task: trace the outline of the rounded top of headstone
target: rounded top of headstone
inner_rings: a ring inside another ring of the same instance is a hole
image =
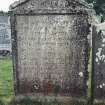
[[[82,13],[87,14],[89,10],[92,10],[92,7],[87,4],[89,3],[87,3],[83,0],[20,0],[18,1],[17,1],[10,5],[10,11],[12,11],[17,14],[28,14],[33,13],[31,14],[40,13]]]

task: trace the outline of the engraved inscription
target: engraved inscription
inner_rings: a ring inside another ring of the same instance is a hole
[[[72,15],[73,16],[53,15],[45,15],[41,16],[17,16],[17,34],[18,54],[18,70],[19,74],[18,74],[20,82],[19,83],[19,92],[22,93],[31,93],[33,92],[38,93],[42,93],[45,95],[53,94],[58,95],[69,96],[73,94],[83,95],[85,94],[85,90],[84,87],[86,83],[85,77],[86,61],[86,56],[88,52],[86,49],[87,43],[88,43],[86,39],[87,37],[86,32],[87,24],[84,18],[80,16],[77,17]],[[80,30],[84,29],[84,33]],[[78,24],[80,25],[78,28]],[[80,22],[82,21],[83,23]]]

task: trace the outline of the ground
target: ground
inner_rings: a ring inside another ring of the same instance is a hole
[[[13,72],[12,65],[12,61],[11,57],[0,57],[0,98],[4,98],[2,97],[6,98],[4,97],[9,97],[13,96]]]

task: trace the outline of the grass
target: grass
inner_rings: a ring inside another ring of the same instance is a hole
[[[48,101],[47,99],[42,102],[43,101],[34,100],[36,99],[31,99],[27,97],[19,101],[13,100],[12,99],[12,103],[11,101],[9,105],[86,105],[86,103],[77,101],[67,102],[66,103],[60,102],[56,101],[58,100]]]
[[[0,57],[0,99],[3,98],[12,97],[13,93],[13,77],[12,62],[11,57],[2,57],[4,58]]]
[[[24,98],[24,99],[17,101],[15,99],[8,103],[6,103],[2,101],[0,101],[0,105],[93,105],[91,104],[87,104],[83,102],[75,101],[70,102],[66,103],[62,103],[57,101],[58,100],[52,101],[50,101],[50,102],[46,100],[42,102],[40,101],[35,100],[28,98]],[[92,104],[95,105],[105,105],[105,103],[98,103],[96,104]]]

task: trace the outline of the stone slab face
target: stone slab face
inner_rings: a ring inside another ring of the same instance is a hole
[[[87,36],[88,26],[87,16],[77,15],[37,15],[31,16],[16,16],[16,24],[15,29],[16,27],[17,41],[17,66],[16,70],[17,82],[17,88],[18,94],[35,94],[46,95],[46,96],[50,95],[57,96],[55,95],[63,96],[82,97],[86,97],[87,93],[87,86],[86,84],[87,80],[87,76],[88,54],[88,49],[89,49]]]
[[[6,50],[11,51],[11,32],[9,19],[10,19],[8,15],[6,15],[0,14],[0,50]]]
[[[95,37],[94,35],[95,39],[94,37],[95,41],[94,39],[95,44],[94,49],[95,47],[94,54],[94,59],[95,57],[94,62],[94,89],[95,99],[101,100],[105,99],[105,32],[103,29],[101,33],[96,31],[94,28],[95,35],[94,33]]]

